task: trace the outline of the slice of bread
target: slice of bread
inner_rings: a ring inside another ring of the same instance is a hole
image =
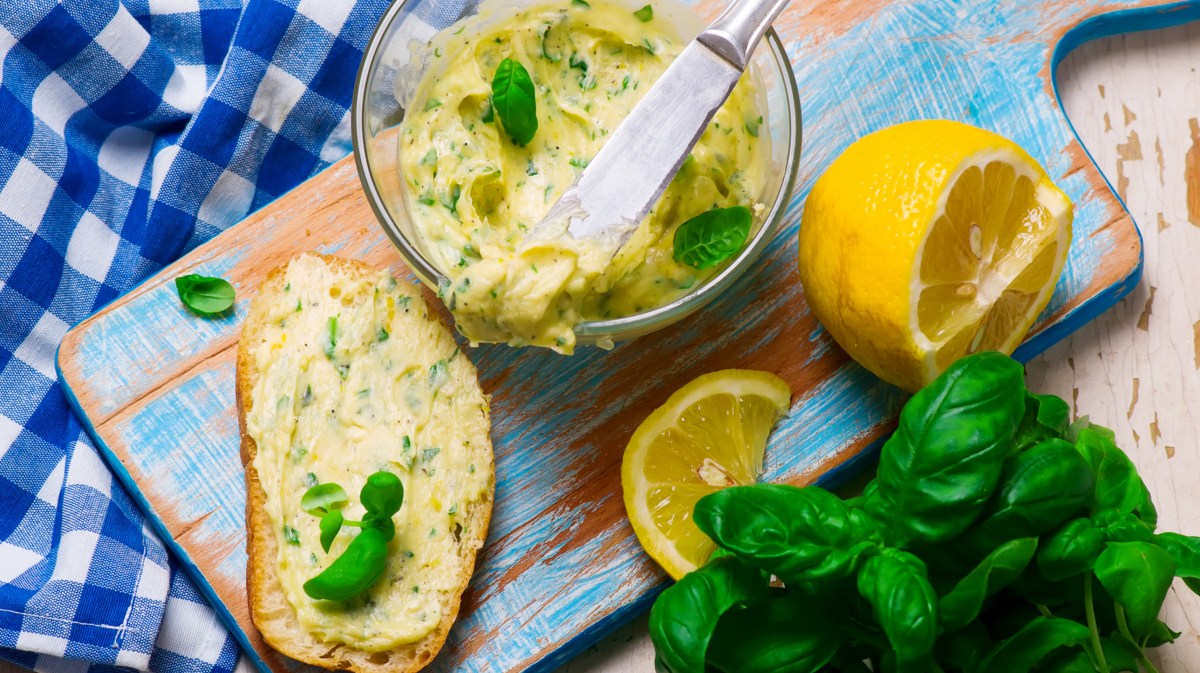
[[[326,277],[364,281],[381,278],[380,271],[356,261],[306,253],[268,274],[249,309],[237,349],[237,395],[241,433],[242,459],[246,469],[248,548],[248,588],[252,619],[267,643],[286,656],[324,668],[369,673],[406,673],[416,671],[428,664],[440,650],[458,613],[461,597],[473,572],[476,554],[483,544],[491,515],[494,486],[494,468],[490,438],[477,447],[468,442],[471,474],[481,473],[487,481],[480,497],[453,512],[462,526],[454,534],[457,558],[439,562],[443,572],[436,597],[441,618],[433,629],[416,641],[377,651],[364,651],[327,634],[317,635],[303,628],[296,608],[286,595],[278,573],[283,528],[271,518],[262,477],[254,462],[260,449],[248,431],[247,417],[253,412],[255,386],[260,376],[258,355],[278,324],[280,300],[296,302],[286,278],[290,265],[298,264]],[[396,329],[389,336],[406,347],[432,343],[445,348],[443,339],[454,340],[412,285],[399,282],[400,292],[410,297],[416,314],[392,323]],[[483,437],[488,437],[490,425],[486,396],[479,390],[475,370],[466,357],[455,352],[450,373],[456,377],[450,390],[476,403],[469,422],[483,425]],[[459,423],[467,412],[452,408],[453,414],[441,423]],[[408,493],[403,507],[423,506]],[[404,580],[385,576],[377,584]],[[349,489],[352,501],[357,502],[357,489]],[[390,554],[399,554],[395,541],[389,549]],[[302,593],[293,600],[312,600]],[[315,341],[323,335],[302,335]],[[350,536],[347,528],[339,535]]]

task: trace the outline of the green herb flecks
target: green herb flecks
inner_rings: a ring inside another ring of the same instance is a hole
[[[339,335],[338,328],[338,316],[336,315],[329,318],[327,326],[327,333],[324,348],[324,352],[328,359],[333,360],[336,356],[336,347]]]
[[[644,23],[651,21],[654,16],[653,8],[649,3],[640,9],[633,12],[634,16],[640,21]]]
[[[299,546],[300,542],[298,531],[293,527],[285,525],[282,530],[285,541],[290,545]]]
[[[748,134],[756,138],[759,136],[760,127],[763,122],[763,118],[760,116],[756,119],[747,121],[745,124],[745,128]]]
[[[448,368],[445,360],[439,360],[430,366],[429,375],[429,385],[430,389],[436,392],[442,388],[449,380]]]

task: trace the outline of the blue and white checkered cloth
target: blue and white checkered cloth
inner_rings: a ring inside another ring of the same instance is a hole
[[[348,107],[361,52],[387,0],[11,0],[0,4],[0,657],[40,671],[98,671],[120,666],[165,673],[232,671],[240,660],[238,648],[147,526],[142,513],[111,475],[67,405],[54,377],[54,351],[66,330],[155,271],[349,152]]]

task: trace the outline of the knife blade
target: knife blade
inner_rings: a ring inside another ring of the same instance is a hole
[[[744,72],[753,49],[788,0],[744,0],[731,6],[680,53],[538,225],[533,234],[541,238],[561,235],[564,227],[576,239],[594,239],[610,254],[614,254],[650,212]]]

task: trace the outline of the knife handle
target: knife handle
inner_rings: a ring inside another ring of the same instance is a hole
[[[773,21],[788,3],[788,0],[741,0],[734,2],[701,34],[696,39],[738,69],[744,71],[755,48]]]

